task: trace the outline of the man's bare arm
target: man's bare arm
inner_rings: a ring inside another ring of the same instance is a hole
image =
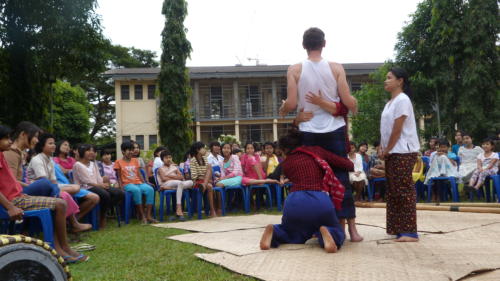
[[[283,103],[280,108],[280,115],[283,117],[291,111],[295,110],[297,108],[298,100],[298,80],[300,76],[301,64],[292,65],[288,68],[287,75],[287,99]]]
[[[335,77],[337,81],[338,93],[342,103],[354,114],[356,114],[358,109],[357,106],[357,100],[351,95],[349,87],[347,82],[346,75],[344,69],[342,65],[337,63],[330,63],[330,66]]]

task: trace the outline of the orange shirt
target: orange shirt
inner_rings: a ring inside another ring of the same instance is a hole
[[[114,165],[114,169],[118,171],[123,187],[129,184],[139,184],[143,183],[140,177],[140,167],[139,162],[137,158],[133,158],[128,162],[122,159],[117,160]]]

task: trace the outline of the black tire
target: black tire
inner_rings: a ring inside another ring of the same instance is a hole
[[[36,245],[24,243],[18,243],[14,244],[6,245],[0,247],[0,280],[19,281],[67,281],[67,275],[62,266],[51,252],[42,247]]]

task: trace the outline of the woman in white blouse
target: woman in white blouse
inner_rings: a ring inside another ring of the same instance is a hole
[[[477,167],[477,159],[478,155],[484,152],[482,148],[478,146],[474,146],[470,134],[464,132],[462,134],[463,146],[460,147],[458,151],[458,155],[460,158],[460,164],[458,172],[459,178],[459,183],[468,183],[474,171]]]
[[[416,192],[412,176],[412,171],[417,159],[418,153],[420,147],[416,127],[416,123],[412,103],[408,95],[412,95],[409,85],[408,74],[404,69],[397,67],[393,67],[387,74],[384,84],[384,89],[391,94],[391,98],[386,104],[382,113],[381,118],[380,130],[381,136],[381,153],[380,157],[386,160],[385,164],[387,184],[387,191],[386,195],[387,207],[387,233],[393,235],[397,236],[396,242],[414,242],[418,241],[417,225],[416,220]]]

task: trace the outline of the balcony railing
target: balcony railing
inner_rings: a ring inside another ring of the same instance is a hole
[[[226,120],[247,119],[276,118],[280,118],[278,113],[279,109],[279,105],[274,112],[272,105],[262,105],[249,103],[245,103],[240,105],[239,110],[239,115],[236,114],[236,109],[234,105],[225,105],[221,107],[216,105],[208,106],[200,106],[199,109],[198,120]],[[296,112],[292,112],[287,115],[287,117],[292,117],[296,116]]]

